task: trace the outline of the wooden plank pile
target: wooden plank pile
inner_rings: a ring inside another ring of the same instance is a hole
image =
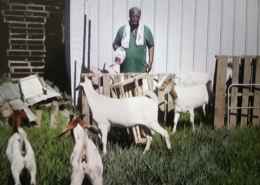
[[[12,81],[17,81],[21,78],[37,73],[41,76],[43,76],[45,63],[44,58],[46,57],[45,40],[45,27],[46,20],[50,13],[46,11],[44,5],[23,4],[13,3],[9,3],[9,10],[1,10],[4,17],[4,22],[8,23],[9,33],[9,48],[7,49],[8,65],[10,70],[9,77]]]
[[[215,86],[216,88],[215,93],[216,95],[215,104],[214,126],[217,128],[224,126],[224,122],[227,122],[228,127],[234,127],[238,125],[243,126],[260,125],[260,56],[218,56],[217,61],[216,74],[215,72],[216,81]],[[226,78],[229,60],[232,60],[232,66],[231,64],[232,72],[232,78],[230,78],[230,84],[227,83]],[[225,113],[227,117],[227,120],[225,120]]]

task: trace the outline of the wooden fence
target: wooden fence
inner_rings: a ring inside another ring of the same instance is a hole
[[[260,56],[217,56],[214,88],[215,86],[215,105],[214,124],[217,129],[223,127],[225,122],[227,122],[228,127],[233,127],[238,125],[242,126],[253,125],[260,125],[260,119],[259,117],[260,113],[259,109],[260,105]],[[227,80],[227,71],[231,69],[232,73],[231,74],[232,77]]]

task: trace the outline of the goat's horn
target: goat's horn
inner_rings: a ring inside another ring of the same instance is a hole
[[[56,139],[61,137],[62,136],[68,131],[70,130],[66,128],[66,129],[63,130],[56,138]]]
[[[95,134],[101,134],[101,133],[100,129],[95,127],[91,125],[88,125],[83,128],[87,128],[87,129]]]

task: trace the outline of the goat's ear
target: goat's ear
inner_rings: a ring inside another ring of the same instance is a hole
[[[87,114],[83,114],[78,117],[82,120],[83,120],[86,115]]]
[[[68,124],[70,124],[74,118],[74,115],[71,114],[70,116],[69,114],[70,120]]]
[[[86,126],[88,127],[84,127],[86,128],[93,133],[97,135],[99,134],[103,135],[102,134],[99,128],[97,128],[91,125]]]
[[[92,85],[94,89],[94,90],[98,89],[99,86],[92,81]]]
[[[174,100],[178,98],[177,92],[176,92],[174,87],[176,86],[173,84],[170,92],[171,95]]]
[[[56,139],[59,138],[65,134],[65,133],[69,131],[67,128],[63,130],[56,138]]]
[[[174,84],[170,83],[164,88],[164,93],[169,93],[171,90],[173,85]]]

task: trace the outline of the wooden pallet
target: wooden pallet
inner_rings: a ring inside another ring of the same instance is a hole
[[[260,113],[259,109],[260,105],[260,56],[217,56],[216,79],[216,88],[215,92],[216,96],[215,103],[215,107],[214,124],[216,128],[220,128],[224,126],[225,118],[225,113],[226,96],[229,100],[229,102],[227,111],[230,111],[230,117],[226,120],[229,121],[230,119],[230,123],[226,123],[231,126],[229,127],[234,127],[238,125],[242,126],[253,125],[260,125],[260,118],[259,120]],[[232,59],[232,81],[231,85],[238,84],[240,85],[235,86],[230,89],[231,90],[227,95],[226,78],[227,68],[227,64],[229,59]],[[253,86],[250,84],[259,84],[259,86]],[[231,107],[231,109],[228,108]]]
[[[145,83],[148,84],[148,89],[151,90],[153,89],[153,82],[152,84],[153,77],[148,75],[149,74],[143,74],[135,76],[131,76],[131,74],[125,74],[125,79],[123,82],[119,82],[114,84],[110,86],[111,90],[112,97],[121,99],[122,98],[127,98],[139,96],[143,96],[143,89],[142,85],[144,81],[148,81]],[[128,128],[127,131],[128,133],[134,136],[134,138],[135,144],[139,144],[146,143],[146,139],[145,134],[138,126],[131,128],[131,130],[130,132]]]
[[[13,3],[9,3],[9,10],[16,10],[31,11],[29,10],[36,11],[45,11],[45,5],[37,5],[23,4]]]
[[[46,54],[46,50],[17,50],[13,49],[11,50],[7,50],[7,56],[9,56],[16,57],[14,56],[21,57],[46,57],[45,52]]]
[[[50,17],[49,16],[49,12],[45,11],[33,10],[2,10],[2,14],[6,17],[12,16],[23,17],[42,18]]]
[[[10,70],[9,77],[13,81],[17,81],[21,78],[36,74],[36,73],[42,76],[44,73],[45,63],[43,58],[46,57],[45,38],[45,27],[46,20],[49,15],[49,13],[46,9],[45,5],[26,4],[18,3],[8,3],[9,9],[5,10],[1,10],[4,17],[4,22],[8,22],[9,32],[9,47],[6,51],[9,59],[8,64]]]

